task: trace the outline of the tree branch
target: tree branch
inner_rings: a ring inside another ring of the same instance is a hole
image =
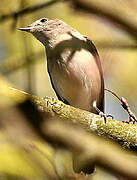
[[[94,14],[102,18],[102,17],[108,20],[112,23],[116,25],[118,25],[118,27],[119,27],[127,33],[135,40],[137,41],[137,27],[133,24],[137,24],[135,22],[131,23],[131,18],[130,21],[126,20],[125,19],[125,15],[121,16],[121,14],[117,14],[110,11],[100,5],[95,0],[95,4],[94,2],[85,0],[86,1],[80,0],[71,0],[72,4],[73,4],[75,9],[78,11],[84,12],[90,14]]]
[[[57,174],[55,174],[54,169],[52,171],[48,171],[48,166],[42,160],[45,157],[54,168],[56,167],[54,150],[52,151],[51,147],[46,143],[45,150],[39,149],[39,145],[30,137],[37,139],[40,137],[43,139],[40,134],[44,134],[44,140],[48,140],[52,145],[62,145],[66,148],[72,151],[73,155],[77,155],[78,159],[78,167],[77,164],[77,160],[74,158],[74,167],[77,172],[81,172],[86,168],[91,169],[92,165],[96,164],[118,175],[131,179],[137,179],[137,166],[136,157],[132,158],[135,154],[127,152],[108,140],[109,139],[104,139],[93,134],[86,132],[82,129],[77,126],[73,126],[68,123],[57,120],[55,116],[51,119],[45,117],[41,118],[41,114],[31,102],[28,100],[11,108],[6,108],[6,111],[0,111],[0,117],[3,127],[6,127],[6,129],[10,138],[8,140],[10,143],[10,140],[15,147],[17,147],[28,155],[27,160],[30,159],[33,165],[38,166],[37,170],[42,171],[44,177],[48,177],[51,179],[56,179],[58,175],[58,167],[57,170]],[[62,167],[60,176],[65,178],[63,179],[71,179],[72,176],[75,176],[71,165],[68,167],[68,164],[63,164],[63,169]],[[14,100],[14,92],[10,97]],[[57,149],[61,149],[62,146],[56,146]],[[18,165],[18,159],[14,162]],[[34,128],[36,124],[37,121],[37,128]],[[19,106],[21,111],[22,112],[18,111]],[[49,149],[52,154],[48,153]],[[71,168],[69,169],[66,172],[66,168]],[[58,162],[57,166],[62,162]],[[83,173],[83,180],[85,176]],[[44,123],[41,122],[45,119]],[[23,95],[25,99],[25,97],[27,95]],[[63,156],[62,152],[60,156]],[[44,157],[41,159],[41,155]],[[56,157],[59,161],[59,157]],[[126,166],[122,165],[126,163]],[[14,113],[14,118],[12,117]],[[33,173],[35,174],[35,169]],[[25,111],[23,110],[25,107]],[[41,128],[39,132],[39,128]],[[3,172],[3,168],[1,171]],[[38,125],[41,124],[41,126]]]
[[[37,105],[40,110],[44,112],[48,112],[50,116],[54,117],[58,117],[60,119],[64,121],[69,121],[75,124],[77,124],[84,128],[90,132],[96,132],[98,135],[105,136],[118,142],[124,146],[130,148],[128,147],[132,146],[136,147],[137,141],[137,125],[135,124],[129,124],[120,122],[116,120],[107,119],[107,123],[104,123],[104,119],[97,115],[86,111],[69,106],[54,98],[49,98],[47,97],[43,99],[43,98],[25,93],[25,92],[9,87],[5,81],[0,78],[0,88],[1,86],[0,92],[0,96],[3,97],[3,96],[8,98],[9,104],[12,104],[21,102],[25,99],[27,98],[31,98],[33,102]],[[3,104],[3,102],[0,102],[3,106],[7,106],[7,103]]]
[[[0,15],[0,22],[4,22],[5,20],[13,18],[17,18],[17,17],[32,13],[43,8],[50,6],[57,3],[61,1],[62,0],[50,0],[50,1],[37,4],[27,8],[22,9],[16,12],[8,13],[10,14]]]
[[[23,68],[27,66],[29,64],[30,66],[30,64],[32,65],[38,63],[42,60],[43,60],[43,51],[41,51],[37,53],[32,53],[28,56],[26,58],[30,59],[30,61],[25,62],[27,61],[25,61],[25,57],[19,58],[21,59],[12,59],[3,61],[3,63],[0,63],[0,72],[4,75],[5,75],[9,74],[21,68]],[[38,60],[39,58],[39,62]],[[31,56],[31,59],[30,58]]]
[[[82,11],[86,13],[95,14],[98,16],[105,18],[111,22],[112,23],[119,26],[119,27],[130,35],[133,39],[137,40],[137,27],[133,24],[135,24],[134,22],[132,23],[129,21],[125,20],[124,16],[122,17],[121,15],[113,13],[105,8],[101,6],[98,3],[97,5],[90,1],[90,3],[87,2],[82,0],[70,0],[77,11]],[[50,1],[42,3],[40,3],[30,7],[22,9],[16,12],[8,13],[10,14],[1,15],[0,18],[0,22],[3,22],[8,19],[15,18],[40,10],[43,8],[50,6],[54,4],[65,0],[50,0]],[[69,0],[66,0],[67,1]]]

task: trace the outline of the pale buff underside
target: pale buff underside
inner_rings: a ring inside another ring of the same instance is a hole
[[[70,105],[83,109],[94,112],[96,111],[92,108],[92,104],[94,100],[98,100],[100,94],[101,88],[101,82],[100,75],[96,62],[95,58],[90,52],[85,49],[80,49],[79,51],[75,51],[70,61],[69,57],[72,51],[72,49],[66,48],[62,53],[59,59],[52,59],[48,60],[48,70],[49,68],[51,78],[56,90],[61,97],[68,101]],[[66,38],[70,39],[71,37],[68,35],[64,37],[62,34],[61,41],[63,37],[66,41]],[[69,46],[73,48],[73,45]]]

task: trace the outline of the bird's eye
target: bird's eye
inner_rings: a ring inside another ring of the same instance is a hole
[[[44,18],[39,21],[43,23],[49,20],[45,18]]]

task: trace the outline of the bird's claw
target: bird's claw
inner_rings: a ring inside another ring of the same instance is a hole
[[[95,100],[93,103],[93,106],[99,114],[99,116],[104,118],[104,122],[106,123],[107,118],[110,117],[113,119],[113,116],[109,114],[108,115],[98,109],[96,102]]]
[[[109,114],[108,115],[104,113],[101,111],[99,112],[99,116],[104,118],[104,119],[105,124],[107,119],[109,116],[112,120],[113,118],[113,116]]]

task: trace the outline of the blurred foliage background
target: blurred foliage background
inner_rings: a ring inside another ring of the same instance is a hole
[[[106,87],[116,92],[120,96],[126,97],[133,111],[137,114],[136,102],[137,100],[137,50],[137,37],[135,37],[135,33],[128,33],[126,29],[120,27],[121,26],[98,13],[94,12],[91,14],[85,14],[75,10],[69,1],[56,1],[53,4],[46,7],[21,16],[13,16],[4,20],[3,15],[9,15],[22,9],[36,5],[45,2],[49,2],[49,0],[41,1],[43,0],[2,0],[0,7],[0,71],[13,85],[15,87],[24,91],[41,96],[56,96],[51,86],[46,66],[46,56],[44,47],[33,37],[27,33],[18,31],[17,27],[25,27],[38,19],[44,17],[61,19],[79,31],[93,40],[99,52],[102,62],[105,78]],[[120,17],[125,22],[127,22],[137,28],[137,0],[104,0],[106,1],[98,0],[88,0],[88,2],[93,4],[96,8],[98,10],[108,11],[117,17]],[[106,98],[106,112],[114,115],[115,119],[124,120],[128,117],[115,97],[107,93]],[[28,170],[30,174],[32,170]],[[3,157],[7,155],[4,153]]]

